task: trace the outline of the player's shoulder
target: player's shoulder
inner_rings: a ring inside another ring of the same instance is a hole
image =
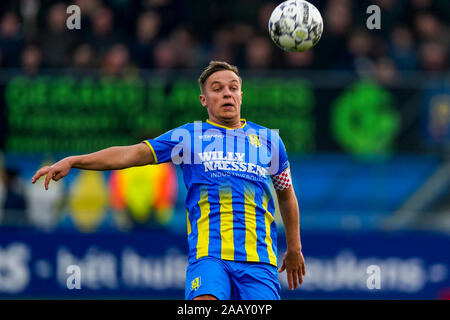
[[[194,129],[195,123],[193,122],[189,122],[174,128],[173,130],[182,129],[189,131],[193,131]]]
[[[251,129],[256,131],[267,130],[267,134],[268,136],[270,131],[270,135],[273,139],[275,136],[276,138],[280,138],[279,133],[277,129],[269,128],[255,123],[250,121],[247,121],[246,123],[248,127],[247,130]]]
[[[255,123],[251,121],[246,120],[246,125],[248,129],[265,129],[270,130],[270,128],[265,127],[261,125]]]

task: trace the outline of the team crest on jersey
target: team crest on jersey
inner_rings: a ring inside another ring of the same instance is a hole
[[[256,147],[260,147],[261,145],[259,139],[259,137],[255,134],[250,134],[248,135],[250,143],[254,146]]]
[[[194,279],[191,284],[191,289],[195,291],[196,290],[200,287],[201,283],[201,279],[202,278],[198,277]]]

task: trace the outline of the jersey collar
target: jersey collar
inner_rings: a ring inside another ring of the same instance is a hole
[[[218,124],[213,122],[208,119],[207,118],[206,122],[214,126],[230,130],[234,130],[236,129],[243,128],[247,123],[246,119],[241,118],[240,120],[241,122],[241,127],[237,128],[232,128]]]

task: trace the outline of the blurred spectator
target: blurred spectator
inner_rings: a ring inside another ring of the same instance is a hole
[[[155,69],[161,71],[165,71],[170,70],[176,67],[177,62],[176,57],[177,52],[172,42],[168,40],[162,40],[156,45],[153,56],[155,65]]]
[[[96,18],[94,18],[94,13],[102,7],[101,0],[76,0],[74,4],[80,7],[81,17],[81,29],[76,31],[85,42],[87,42],[89,37],[92,33],[92,25],[91,21]]]
[[[29,44],[22,53],[21,58],[21,67],[24,73],[29,75],[33,75],[37,74],[40,69],[42,65],[42,54],[40,49],[37,45],[33,44]]]
[[[92,18],[97,9],[101,8],[101,1],[99,0],[76,0],[75,3],[78,7],[79,6],[82,13],[82,15]]]
[[[393,0],[376,0],[372,3],[379,6],[381,10],[381,14],[380,18],[381,22],[381,29],[377,30],[379,32],[385,36],[383,37],[388,37],[389,33],[398,22],[399,17],[402,11],[402,5],[401,1]]]
[[[228,27],[223,27],[216,31],[213,35],[212,40],[213,38],[212,46],[210,54],[210,59],[206,60],[226,61],[234,65],[236,62],[235,52],[233,44],[233,33]]]
[[[269,68],[272,64],[272,55],[273,45],[267,37],[253,37],[248,43],[246,50],[246,60],[245,64],[247,68],[256,69],[260,69]]]
[[[2,51],[2,55],[3,65],[11,67],[18,67],[20,60],[20,54],[23,49],[24,45],[24,38],[23,33],[20,26],[19,18],[16,13],[11,12],[7,12],[2,18],[0,24],[0,51]]]
[[[420,61],[422,69],[427,72],[434,73],[438,73],[446,71],[448,64],[448,51],[444,45],[440,43],[436,42],[429,42],[424,44],[420,48]]]
[[[41,47],[43,56],[44,64],[49,67],[64,67],[70,64],[71,53],[74,48],[77,39],[75,38],[76,32],[68,30],[66,27],[66,18],[67,20],[66,5],[63,3],[57,3],[50,8],[47,18],[47,30],[42,36],[42,47]]]
[[[148,11],[140,15],[137,23],[136,38],[132,43],[130,47],[131,55],[134,61],[142,68],[153,68],[154,64],[152,58],[154,48],[159,35],[159,31],[161,22],[161,18],[156,12],[152,11]]]
[[[12,227],[18,226],[23,227],[28,225],[27,212],[27,205],[25,195],[24,183],[20,177],[17,169],[6,167],[2,173],[1,177],[1,181],[3,184],[3,191],[4,195],[1,197],[3,201],[1,205],[2,215],[2,219],[1,224],[4,226]]]
[[[29,37],[33,37],[37,34],[38,30],[37,22],[37,18],[40,7],[41,4],[39,0],[21,0],[20,3],[20,12],[23,19],[23,23],[24,29]]]
[[[345,54],[345,49],[346,35],[350,30],[352,22],[351,10],[348,2],[344,1],[329,0],[326,6],[323,14],[324,24],[324,32],[321,39],[317,45],[319,50],[318,49],[317,59],[321,69],[328,69],[334,66],[337,60],[330,58],[330,52],[333,52],[333,56],[339,58]]]
[[[279,4],[275,2],[267,2],[262,5],[259,10],[258,17],[258,29],[259,27],[258,33],[262,34],[266,34],[268,26],[268,22],[273,11],[277,6]]]
[[[448,43],[448,32],[445,32],[443,26],[438,19],[429,13],[420,13],[416,15],[414,23],[415,23],[415,28],[416,32],[420,38],[424,41],[431,41],[429,40],[442,41]]]
[[[412,0],[410,1],[412,5],[415,9],[417,9],[422,10],[430,8],[432,4],[432,0]]]
[[[187,10],[186,6],[190,8],[191,4],[187,5],[187,1],[167,0],[143,0],[142,3],[144,10],[153,11],[157,12],[161,18],[160,33],[166,35],[170,33],[174,28],[185,23],[184,15],[185,17]],[[205,16],[202,14],[204,24],[203,22],[202,28],[208,19],[204,19]],[[201,1],[197,0],[193,2],[196,3]]]
[[[170,36],[170,40],[173,46],[178,53],[181,49],[183,53],[176,55],[177,60],[176,64],[178,68],[189,68],[198,65],[197,60],[197,50],[196,45],[188,29],[184,26],[180,26],[173,31]]]
[[[255,33],[253,27],[247,24],[237,24],[230,27],[232,31],[232,44],[234,48],[236,56],[236,63],[239,65],[247,66],[247,52],[249,48],[249,44],[254,36],[255,38]],[[269,44],[272,45],[272,43]]]
[[[312,67],[314,62],[314,50],[308,50],[304,52],[295,53],[297,52],[286,52],[284,53],[286,62],[286,66],[290,68],[294,68],[307,69]]]
[[[102,68],[102,72],[107,75],[122,75],[130,71],[132,67],[130,64],[129,56],[129,52],[127,46],[122,43],[119,43],[114,45],[106,55],[103,61]]]
[[[346,50],[339,60],[337,61],[336,66],[339,69],[355,70],[358,74],[362,75],[366,75],[371,70],[372,66],[372,60],[370,56],[373,49],[373,39],[366,30],[362,29],[355,29],[350,35],[346,43]]]
[[[375,63],[374,64],[374,78],[379,82],[385,85],[389,85],[394,83],[397,79],[397,68],[393,60],[387,57],[383,57],[378,59],[377,59]]]
[[[247,43],[250,38],[255,34],[254,29],[251,25],[245,24],[237,24],[232,28],[233,32],[233,41],[237,44],[239,45]]]
[[[359,29],[352,32],[347,43],[347,47],[351,55],[358,57],[369,56],[371,49],[372,51],[372,46],[373,42],[369,34],[363,29]]]
[[[417,53],[416,53],[414,40],[411,31],[407,27],[403,26],[397,26],[391,34],[389,48],[389,54],[392,58],[400,70],[414,70],[417,66]]]
[[[72,67],[82,70],[92,69],[98,67],[97,58],[94,50],[92,46],[88,43],[86,43],[79,45],[75,50],[75,51],[73,55],[73,60]]]
[[[119,31],[114,29],[114,15],[111,9],[107,7],[101,7],[95,11],[91,19],[92,29],[92,33],[89,35],[88,40],[94,47],[95,51],[101,56],[105,55],[112,47],[115,43],[121,42],[121,37]]]

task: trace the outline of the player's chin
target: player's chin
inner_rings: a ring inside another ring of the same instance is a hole
[[[238,114],[238,112],[233,108],[234,109],[228,108],[230,109],[222,109],[220,113],[222,118],[227,119],[231,119],[235,118]]]

